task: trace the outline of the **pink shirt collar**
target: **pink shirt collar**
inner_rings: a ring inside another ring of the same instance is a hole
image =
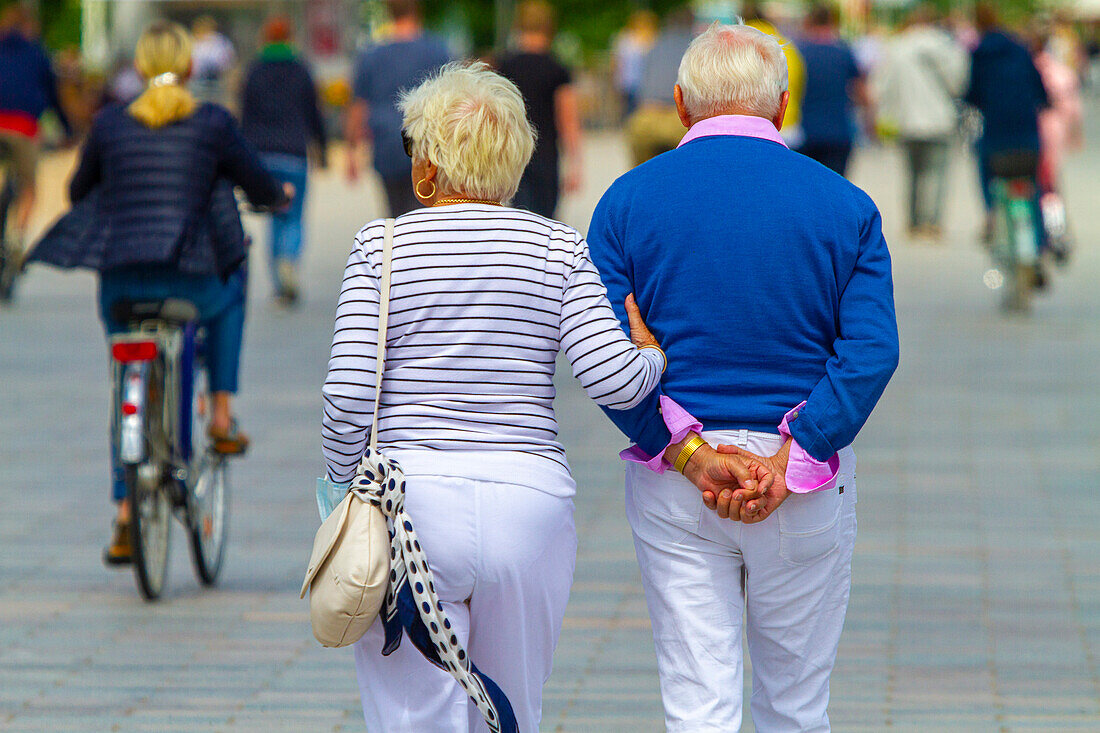
[[[751,137],[767,140],[786,146],[785,142],[770,120],[755,116],[745,115],[721,115],[701,120],[693,125],[684,136],[678,147],[701,137],[720,135],[733,135]]]

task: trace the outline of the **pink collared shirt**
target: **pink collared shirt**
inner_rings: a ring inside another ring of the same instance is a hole
[[[825,462],[815,460],[792,439],[785,477],[787,488],[793,493],[808,493],[830,489],[836,486],[839,467],[839,457],[835,454]],[[684,136],[678,147],[702,137],[722,135],[736,135],[763,139],[787,146],[779,132],[771,122],[761,117],[745,115],[721,115],[702,120],[694,124]],[[703,426],[699,421],[668,396],[661,395],[660,402],[662,417],[671,434],[669,446],[680,442],[691,432],[702,432]],[[656,456],[648,456],[636,444],[620,453],[622,460],[640,463],[661,474],[671,466],[661,452]],[[799,410],[805,405],[804,401],[785,414],[777,429],[784,439],[790,437],[788,426],[790,420],[797,419]]]
[[[771,121],[761,117],[746,115],[721,115],[701,120],[693,125],[684,136],[677,147],[682,146],[694,140],[702,137],[724,135],[733,135],[757,138],[772,141],[787,147],[786,143]]]

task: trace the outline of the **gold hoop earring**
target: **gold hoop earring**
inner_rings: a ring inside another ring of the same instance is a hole
[[[436,195],[436,186],[433,181],[428,181],[422,177],[415,185],[414,190],[418,197],[425,200],[429,200]],[[426,195],[419,192],[420,185],[425,182],[428,182],[432,187],[431,193]]]

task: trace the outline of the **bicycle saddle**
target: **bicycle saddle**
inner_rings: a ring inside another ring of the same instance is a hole
[[[110,317],[117,322],[131,324],[149,320],[159,320],[176,325],[181,325],[198,320],[199,314],[198,309],[191,302],[176,298],[170,298],[162,300],[120,300],[113,303],[110,307]]]
[[[1039,156],[1037,152],[1028,150],[1012,150],[991,155],[989,159],[989,168],[994,177],[1007,179],[1032,177],[1036,175],[1039,167]]]

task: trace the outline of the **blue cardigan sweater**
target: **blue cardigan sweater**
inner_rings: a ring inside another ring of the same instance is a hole
[[[588,237],[590,251],[625,330],[627,323],[623,301],[633,291],[645,320],[666,351],[669,363],[659,388],[633,410],[606,412],[621,430],[651,456],[663,450],[671,437],[658,412],[659,393],[666,394],[698,418],[706,430],[746,429],[775,433],[784,414],[805,399],[808,403],[790,423],[791,434],[811,457],[824,461],[854,440],[898,364],[898,338],[893,300],[890,259],[876,206],[864,192],[823,166],[774,142],[750,137],[724,135],[699,138],[627,172],[610,187],[595,210]]]

